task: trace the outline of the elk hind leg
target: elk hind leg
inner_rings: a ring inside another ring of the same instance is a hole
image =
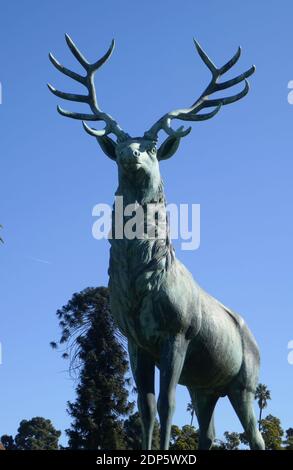
[[[254,394],[251,390],[236,388],[229,391],[228,396],[231,403],[244,429],[247,439],[252,450],[265,450],[265,445],[261,434],[257,427],[257,423],[253,408]]]

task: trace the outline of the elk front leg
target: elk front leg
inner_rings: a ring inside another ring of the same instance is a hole
[[[160,391],[158,403],[158,409],[161,427],[161,449],[168,450],[169,448],[170,436],[172,421],[172,417],[175,410],[175,401],[176,387],[178,383],[184,363],[185,359],[188,342],[182,334],[177,336],[167,338],[164,342],[161,350],[160,369]]]
[[[135,380],[138,394],[138,409],[140,414],[142,426],[142,450],[151,450],[152,446],[152,438],[154,425],[155,421],[156,411],[155,384],[154,386],[155,365],[154,362],[150,356],[133,342],[128,342],[128,347],[132,372]]]

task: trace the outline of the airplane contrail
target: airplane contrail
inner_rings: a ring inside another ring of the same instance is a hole
[[[43,259],[33,257],[29,256],[28,258],[30,258],[30,259],[40,263],[47,264],[52,264],[51,262]]]

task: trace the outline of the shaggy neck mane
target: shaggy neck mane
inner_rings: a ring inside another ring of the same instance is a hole
[[[164,238],[151,238],[146,233],[143,239],[134,238],[132,241],[126,238],[120,239],[114,239],[115,229],[113,232],[113,239],[109,240],[111,244],[109,273],[110,277],[110,285],[114,283],[116,287],[128,292],[132,290],[141,291],[148,291],[159,287],[163,275],[170,267],[175,257],[174,250],[171,243],[169,231],[169,222],[166,216],[166,234]],[[124,200],[124,206],[134,202],[143,208],[146,219],[148,204],[160,204],[160,211],[164,211],[164,216],[166,213],[166,205],[163,182],[161,181],[157,190],[154,194],[152,198],[142,197],[138,203],[138,198]],[[123,195],[121,185],[117,190],[116,195]],[[112,220],[112,224],[114,230],[115,213],[115,205],[114,207]],[[156,217],[154,225],[157,229],[158,221]],[[124,224],[129,218],[124,216]]]

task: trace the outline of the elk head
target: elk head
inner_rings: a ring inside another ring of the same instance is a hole
[[[86,76],[79,75],[63,66],[49,53],[49,57],[52,63],[59,71],[85,86],[88,91],[88,95],[82,95],[62,92],[49,85],[50,91],[62,99],[89,104],[92,114],[66,111],[57,105],[57,110],[61,115],[75,119],[82,120],[85,131],[96,138],[104,153],[118,164],[119,178],[127,180],[129,184],[140,185],[146,178],[156,185],[160,183],[160,177],[158,161],[170,158],[176,152],[181,138],[190,133],[191,127],[186,128],[182,126],[177,129],[170,127],[173,119],[188,121],[200,121],[210,119],[218,113],[222,106],[238,101],[248,93],[249,89],[247,78],[254,73],[255,67],[253,66],[243,73],[231,79],[219,83],[221,77],[235,65],[241,55],[241,47],[236,53],[223,67],[217,68],[198,43],[194,40],[195,46],[201,58],[209,69],[212,75],[210,83],[196,101],[188,108],[179,109],[169,112],[160,118],[149,130],[145,132],[143,137],[133,138],[121,129],[117,122],[108,114],[102,111],[98,105],[94,81],[94,74],[108,59],[111,55],[115,44],[113,40],[106,54],[100,59],[92,64],[87,61],[67,34],[65,35],[67,44],[75,57],[86,71]],[[210,99],[211,95],[240,83],[244,81],[244,88],[239,93],[226,97],[218,97]],[[102,121],[106,124],[103,130],[97,130],[88,126],[84,121]],[[169,136],[157,149],[158,133],[162,130]],[[210,112],[199,113],[206,108],[213,108]],[[116,137],[116,141],[109,137],[109,133]]]

